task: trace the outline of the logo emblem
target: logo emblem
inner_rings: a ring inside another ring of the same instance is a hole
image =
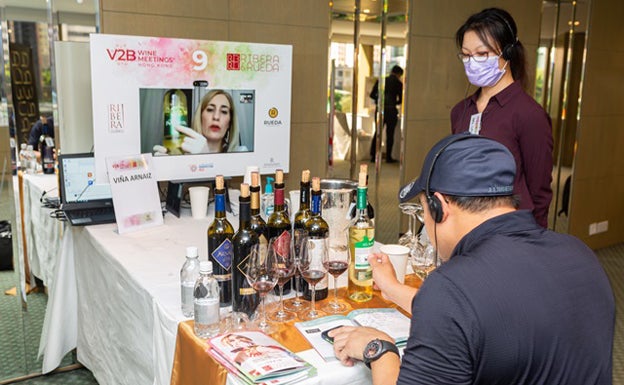
[[[269,109],[268,114],[270,118],[276,118],[278,115],[278,109],[274,107],[273,107]]]
[[[240,69],[240,54],[228,53],[227,56],[227,60],[226,69],[229,70],[234,70],[239,71]]]

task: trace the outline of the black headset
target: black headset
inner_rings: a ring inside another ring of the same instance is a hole
[[[512,37],[513,43],[509,44],[502,48],[501,55],[502,58],[508,61],[511,60],[513,53],[513,49],[518,41],[518,39],[512,28],[510,23],[505,16],[497,12],[492,13],[499,19],[503,21],[503,22],[507,27]]]
[[[433,171],[436,163],[440,155],[451,145],[457,142],[468,139],[477,138],[485,138],[477,135],[462,135],[454,138],[442,147],[434,156],[427,176],[425,188],[425,194],[430,213],[435,223],[439,223],[442,221],[444,213],[439,198],[432,194],[430,188],[430,184]]]

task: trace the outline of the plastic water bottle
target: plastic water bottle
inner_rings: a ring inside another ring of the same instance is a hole
[[[200,261],[200,275],[196,282],[194,289],[194,331],[197,336],[201,338],[208,338],[216,335],[219,331],[220,318],[219,309],[220,311],[219,300],[220,296],[218,283],[212,274],[212,262],[208,261]]]
[[[19,157],[19,167],[24,173],[27,169],[27,153],[26,155],[27,149],[27,144],[23,142],[20,146]]]
[[[27,145],[26,154],[27,169],[27,173],[31,174],[35,174],[37,171],[37,163],[36,156],[34,152],[33,145]]]
[[[198,251],[197,247],[191,247],[186,247],[186,259],[180,271],[181,293],[181,311],[185,317],[193,317],[194,309],[194,287],[199,275],[200,270],[198,256]]]

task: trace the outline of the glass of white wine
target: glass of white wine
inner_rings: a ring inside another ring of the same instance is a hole
[[[437,254],[433,246],[429,243],[423,244],[417,241],[410,251],[411,257],[411,265],[414,272],[423,282],[428,276],[437,266]]]

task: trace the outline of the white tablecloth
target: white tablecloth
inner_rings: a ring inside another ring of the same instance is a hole
[[[51,295],[46,316],[49,340],[46,355],[60,359],[73,342],[77,349],[78,360],[91,370],[100,385],[140,384],[169,384],[173,361],[178,323],[186,319],[180,311],[179,271],[185,259],[185,247],[193,245],[198,247],[201,261],[207,258],[206,230],[213,216],[200,220],[191,219],[188,209],[184,209],[180,219],[166,213],[164,225],[134,233],[118,235],[115,224],[71,228],[66,235],[56,274],[59,284]],[[371,383],[366,367],[344,368],[338,363],[327,364],[311,349],[301,355],[320,366],[319,376],[309,383],[320,384],[357,384]],[[236,227],[237,217],[230,220]]]

